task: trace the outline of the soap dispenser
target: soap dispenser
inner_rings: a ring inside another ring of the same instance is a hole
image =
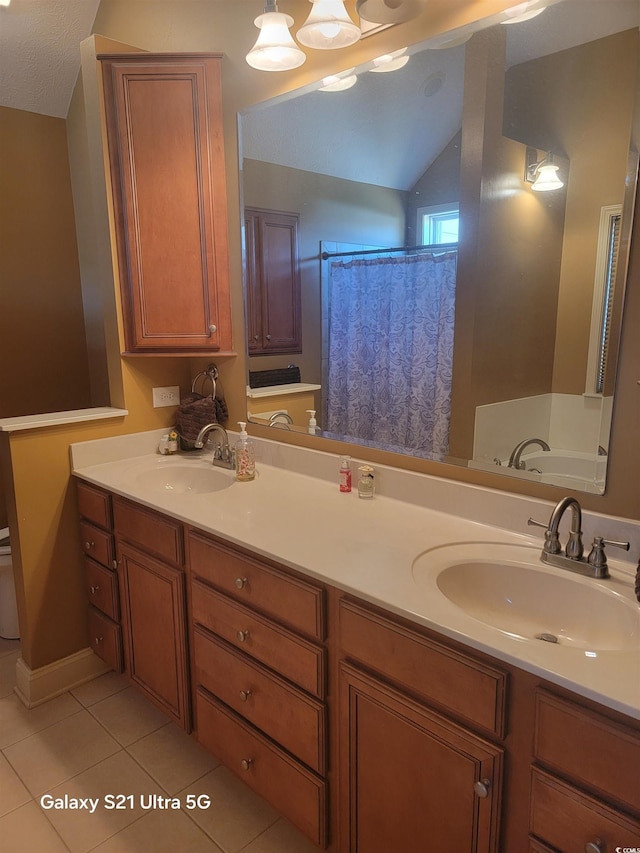
[[[305,410],[309,415],[308,429],[308,433],[315,436],[317,429],[317,422],[315,417],[316,411],[314,410]]]
[[[235,445],[235,461],[236,479],[239,481],[252,481],[255,477],[255,454],[254,443],[248,436],[246,429],[246,422],[238,422],[241,428],[240,436]]]

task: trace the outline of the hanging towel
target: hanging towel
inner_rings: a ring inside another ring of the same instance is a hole
[[[225,424],[229,418],[228,409],[221,384],[218,380],[218,372],[213,364],[206,371],[197,375],[193,381],[191,393],[185,396],[181,401],[176,418],[176,430],[180,437],[182,450],[188,450],[195,449],[195,441],[200,430],[208,424],[215,423]],[[211,381],[211,394],[203,395],[195,390],[199,379],[204,376]]]

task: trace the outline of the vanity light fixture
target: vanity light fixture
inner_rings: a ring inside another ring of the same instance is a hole
[[[407,49],[406,47],[378,57],[373,60],[373,67],[369,69],[372,72],[383,73],[395,71],[403,67],[408,63],[410,58],[407,54]]]
[[[361,18],[371,23],[391,25],[407,21],[417,16],[421,10],[421,0],[357,0],[356,11]]]
[[[519,4],[504,11],[506,19],[501,21],[502,24],[514,24],[527,21],[541,14],[546,8],[546,3],[539,0],[528,0]]]
[[[315,49],[336,49],[350,46],[359,40],[361,36],[361,29],[350,17],[345,7],[343,0],[309,0],[312,4],[312,9],[306,21],[296,35],[299,42],[308,47]]]
[[[354,73],[355,69],[353,68],[338,75],[331,75],[323,78],[322,83],[318,90],[321,92],[339,92],[347,90],[356,84],[358,76]]]
[[[289,31],[294,22],[292,17],[278,11],[276,0],[266,0],[264,13],[256,18],[253,24],[260,29],[258,39],[246,58],[247,63],[253,68],[263,71],[284,71],[296,68],[303,64],[306,60],[306,55],[296,44]]]
[[[527,147],[526,151],[525,174],[525,181],[532,184],[531,189],[537,192],[543,192],[550,191],[562,188],[564,184],[560,179],[557,174],[559,167],[553,163],[553,156],[550,151],[546,157],[539,161],[537,159],[537,151],[533,148]]]

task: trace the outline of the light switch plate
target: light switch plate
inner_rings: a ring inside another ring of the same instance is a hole
[[[178,406],[180,403],[180,390],[179,386],[170,386],[166,387],[161,387],[153,388],[153,407],[155,408],[173,406]]]

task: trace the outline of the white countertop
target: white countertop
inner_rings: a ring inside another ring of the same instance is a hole
[[[426,550],[455,543],[477,543],[479,555],[485,543],[513,543],[530,547],[533,560],[541,545],[540,535],[530,535],[526,522],[529,513],[547,521],[549,505],[544,502],[378,466],[380,491],[373,500],[359,500],[356,489],[347,494],[339,493],[336,456],[257,439],[258,476],[250,483],[235,483],[233,472],[215,468],[215,476],[232,480],[232,486],[210,493],[174,492],[157,485],[149,486],[149,471],[166,471],[172,466],[209,467],[210,452],[164,457],[152,452],[159,434],[149,433],[72,445],[72,469],[77,476],[251,550],[489,654],[640,720],[640,632],[634,650],[588,652],[575,648],[512,637],[469,616],[438,592],[431,594],[414,580],[413,561]],[[584,522],[608,537],[621,533],[631,539],[636,557],[640,539],[640,525],[596,515]],[[608,557],[613,581],[578,580],[586,584],[607,583],[633,597],[634,566]],[[507,507],[511,529],[474,520],[471,507],[477,505],[481,519],[493,507],[497,512]],[[439,511],[433,504],[459,507],[460,515]],[[303,474],[282,466],[294,463]],[[597,618],[597,614],[585,613],[585,619]]]

